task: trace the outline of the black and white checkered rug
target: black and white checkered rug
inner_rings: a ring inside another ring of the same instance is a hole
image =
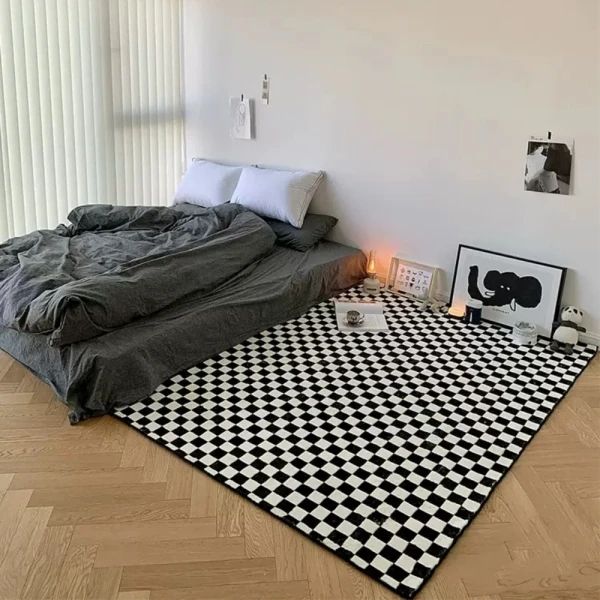
[[[270,329],[168,380],[148,399],[116,412],[118,417],[405,597],[414,596],[567,391],[594,355],[596,347],[579,345],[571,357],[552,352],[545,341],[530,349],[512,344],[508,331],[486,323],[473,328],[445,316],[421,312],[417,303],[385,292],[379,298],[385,302],[390,332],[341,333],[337,330],[332,302],[323,302],[299,318]],[[342,299],[359,300],[358,292],[349,291]]]

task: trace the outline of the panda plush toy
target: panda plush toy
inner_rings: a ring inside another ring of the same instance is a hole
[[[554,350],[559,351],[567,355],[573,353],[573,346],[577,344],[579,339],[579,332],[585,332],[586,328],[579,326],[583,319],[583,311],[572,306],[567,306],[562,309],[560,319],[556,324],[552,338],[551,347]]]

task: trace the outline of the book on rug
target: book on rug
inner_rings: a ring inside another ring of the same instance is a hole
[[[384,304],[375,302],[343,302],[335,301],[336,320],[338,327],[341,332],[368,331],[389,331],[386,319],[384,313]],[[354,324],[349,323],[347,316],[350,311],[357,311],[360,315],[360,321]]]

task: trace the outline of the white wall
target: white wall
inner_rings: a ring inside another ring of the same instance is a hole
[[[596,0],[269,0],[184,0],[187,154],[224,160],[326,170],[328,178],[311,210],[340,216],[335,239],[379,252],[379,271],[385,272],[388,258],[393,253],[442,267],[447,273],[443,287],[448,289],[459,242],[570,267],[565,300],[586,309],[588,329],[600,333],[600,2]],[[527,137],[547,133],[575,138],[574,195],[566,197],[522,191]],[[255,141],[234,141],[228,135],[228,96],[242,93],[257,99]],[[259,104],[262,74],[271,76],[271,105]]]

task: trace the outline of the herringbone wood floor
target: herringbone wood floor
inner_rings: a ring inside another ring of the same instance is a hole
[[[236,600],[390,600],[396,596],[324,550],[113,418],[94,419],[72,428],[66,419],[67,410],[44,384],[4,354],[0,353],[0,599]],[[597,358],[564,400],[419,595],[419,600],[580,600],[600,598],[600,561],[598,516],[600,511],[600,362]]]

